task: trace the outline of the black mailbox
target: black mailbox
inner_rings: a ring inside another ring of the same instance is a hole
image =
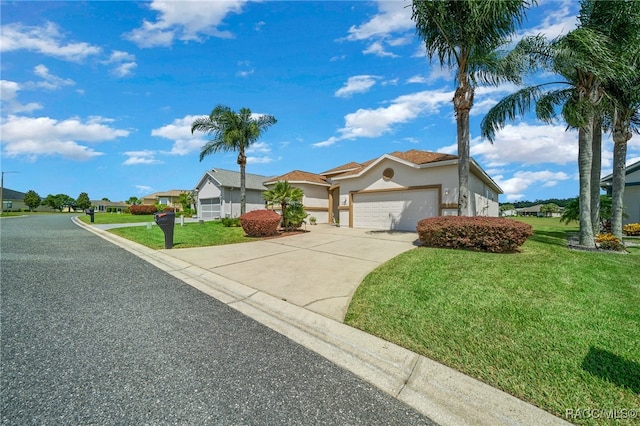
[[[160,227],[164,234],[165,238],[165,249],[171,249],[173,245],[173,238],[175,219],[175,212],[164,212],[162,213],[155,213],[154,217],[156,224]]]
[[[94,208],[88,208],[90,209],[86,209],[85,212],[88,215],[90,215],[90,222],[93,223],[94,223]]]

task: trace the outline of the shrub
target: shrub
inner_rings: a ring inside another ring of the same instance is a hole
[[[304,207],[302,203],[297,201],[294,201],[287,207],[286,212],[286,219],[287,224],[286,229],[290,230],[294,230],[300,228],[304,222],[305,218],[309,215],[304,211]]]
[[[640,223],[631,223],[633,224],[628,224],[623,227],[622,229],[625,235],[630,236],[640,236]]]
[[[150,215],[155,214],[158,210],[156,206],[154,205],[148,205],[142,204],[140,205],[131,205],[129,208],[130,213],[133,215]]]
[[[276,234],[281,218],[279,214],[271,210],[255,210],[239,216],[240,223],[247,236],[254,237],[272,236]]]
[[[239,227],[240,225],[240,221],[239,217],[231,218],[226,217],[221,219],[221,222],[224,227]]]
[[[426,246],[433,247],[461,249],[498,253],[518,251],[519,247],[524,243],[529,236],[533,235],[533,228],[529,225],[515,220],[491,217],[476,217],[443,216],[424,219],[418,222],[417,229],[420,241]]]
[[[598,245],[598,247],[605,250],[624,251],[625,249],[624,245],[620,239],[609,233],[604,234],[600,234],[596,235],[595,241]]]

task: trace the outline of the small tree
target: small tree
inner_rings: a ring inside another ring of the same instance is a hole
[[[544,214],[546,216],[550,216],[554,213],[558,213],[560,211],[559,206],[553,203],[547,203],[549,204],[545,204],[540,207],[540,212]]]
[[[132,205],[137,205],[141,204],[141,202],[137,197],[133,196],[131,196],[126,202],[127,204]]]
[[[75,205],[76,201],[68,195],[64,194],[59,194],[55,195],[49,194],[44,200],[41,204],[50,207],[61,212],[66,207],[70,208]]]
[[[178,199],[178,203],[182,206],[184,212],[186,213],[190,213],[192,204],[193,204],[193,194],[190,192],[183,192],[179,195]]]
[[[87,193],[85,192],[81,192],[83,193],[80,193],[76,201],[76,207],[81,209],[84,210],[90,208],[92,204],[90,199]]]
[[[24,200],[25,206],[26,204],[29,208],[31,212],[32,211],[41,205],[42,201],[41,197],[33,190],[29,190],[25,195]]]
[[[301,188],[291,187],[288,181],[278,181],[273,188],[262,193],[264,200],[271,205],[275,204],[279,204],[281,208],[282,220],[282,227],[286,229],[289,225],[289,221],[287,217],[287,206],[292,203],[297,202],[301,203],[304,193]]]

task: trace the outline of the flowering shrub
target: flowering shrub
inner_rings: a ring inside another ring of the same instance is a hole
[[[595,241],[600,249],[619,251],[624,251],[625,249],[624,245],[620,239],[609,233],[605,234],[600,234],[596,235]]]
[[[499,253],[517,251],[529,236],[533,235],[533,230],[531,226],[522,222],[509,219],[489,217],[442,216],[424,219],[418,222],[417,229],[420,241],[426,246],[446,248],[463,249]]]
[[[158,210],[156,206],[154,205],[149,205],[141,204],[139,205],[131,205],[129,208],[130,213],[133,215],[150,215],[155,214]]]
[[[240,223],[247,236],[252,237],[259,237],[275,235],[281,220],[281,216],[277,213],[271,210],[254,210],[240,216]]]
[[[622,228],[622,229],[626,236],[640,236],[640,223],[634,223],[626,225]]]

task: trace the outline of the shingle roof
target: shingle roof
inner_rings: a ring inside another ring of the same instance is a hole
[[[357,169],[362,167],[362,163],[353,162],[349,162],[349,163],[336,167],[321,173],[320,174],[325,176],[333,174],[342,173],[353,169]]]
[[[236,188],[240,188],[240,172],[214,168],[206,173],[216,180],[224,187]],[[267,189],[263,184],[269,177],[250,173],[245,173],[245,188],[259,190],[263,191]]]
[[[300,182],[306,182],[324,185],[329,186],[325,178],[321,175],[313,173],[297,170],[288,173],[280,176],[268,179],[264,181],[265,184],[270,183],[274,183],[279,181]]]
[[[3,199],[6,200],[24,200],[25,193],[24,193],[6,188],[3,188]]]
[[[430,163],[442,161],[453,160],[457,159],[458,157],[454,155],[426,151],[416,150],[415,149],[404,152],[397,151],[390,154],[391,156],[420,165]]]

